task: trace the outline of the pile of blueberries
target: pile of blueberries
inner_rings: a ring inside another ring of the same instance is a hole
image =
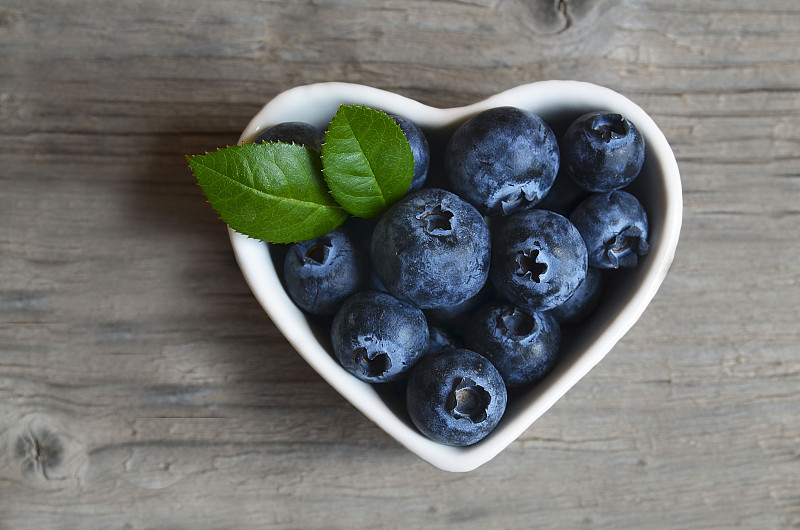
[[[335,356],[346,371],[371,384],[392,382],[402,388],[409,417],[418,430],[433,441],[456,446],[472,445],[490,433],[504,413],[509,396],[543,379],[557,361],[563,328],[579,325],[597,308],[604,289],[606,270],[633,267],[648,250],[648,223],[644,207],[626,188],[639,174],[645,160],[645,142],[636,127],[621,114],[595,111],[578,117],[558,139],[549,125],[535,114],[512,106],[483,111],[460,125],[450,137],[443,154],[442,172],[435,188],[428,176],[430,153],[425,133],[405,118],[392,116],[409,139],[415,162],[415,174],[408,194],[375,220],[351,219],[332,233],[284,248],[283,277],[285,288],[296,305],[328,326]],[[321,150],[323,133],[311,125],[291,121],[265,131],[256,141],[290,141]]]

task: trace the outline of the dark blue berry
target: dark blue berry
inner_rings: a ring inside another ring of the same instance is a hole
[[[410,145],[414,160],[414,172],[412,181],[408,191],[414,191],[422,188],[426,180],[428,171],[430,154],[429,147],[425,134],[412,122],[407,119],[397,115],[390,114],[393,120],[399,125]]]
[[[363,291],[352,296],[344,303],[334,318],[331,330],[332,347],[336,356],[343,368],[363,381],[374,383],[393,381],[404,375],[419,359],[427,349],[429,337],[428,324],[422,311],[411,304],[397,299],[387,293],[372,291]]]
[[[271,127],[261,132],[254,142],[256,143],[276,141],[304,145],[318,152],[320,152],[324,137],[324,132],[320,129],[307,123],[299,122],[282,122]]]
[[[488,299],[494,295],[490,282],[487,282],[481,290],[475,295],[460,303],[426,310],[426,316],[433,321],[445,324],[450,327],[462,324],[476,308],[480,306]]]
[[[360,290],[366,288],[369,277],[369,264],[366,255],[356,247],[348,234],[341,229],[337,229],[323,236],[293,244],[289,249],[284,259],[283,275],[287,292],[296,305],[307,312],[320,315],[333,315],[346,299]]]
[[[426,351],[426,355],[439,353],[443,351],[460,348],[461,345],[454,335],[444,328],[438,325],[433,325],[429,324],[429,340],[428,347]]]
[[[407,387],[406,402],[408,413],[415,426],[427,437],[440,443],[455,446],[467,446],[476,443],[491,432],[504,414],[507,402],[507,391],[502,378],[495,367],[484,357],[470,350],[455,349],[424,357],[410,373]]]
[[[599,305],[603,291],[603,274],[601,270],[593,267],[589,267],[584,281],[575,293],[563,303],[548,312],[563,326],[574,326],[583,322]]]
[[[636,267],[639,257],[649,252],[648,236],[648,222],[646,213],[640,202],[632,195],[625,191],[620,190],[611,192],[591,195],[578,205],[569,218],[580,233],[587,247],[590,266],[600,268]]]
[[[532,311],[545,311],[562,303],[576,291],[585,277],[587,266],[587,251],[581,235],[568,219],[554,212],[535,209],[514,214],[499,228],[493,242],[492,253],[491,281],[501,296],[510,302]]]
[[[578,204],[589,195],[589,192],[580,187],[567,175],[562,170],[558,175],[553,185],[548,193],[536,206],[537,209],[543,209],[553,211],[567,217]]]
[[[467,331],[466,347],[485,355],[500,372],[508,388],[514,388],[532,384],[542,379],[553,366],[557,359],[561,336],[559,325],[553,317],[547,313],[528,311],[508,302],[496,301],[486,305],[475,314]]]
[[[393,204],[381,217],[373,233],[371,248],[371,261],[376,272],[388,292],[397,297],[411,302],[423,309],[460,304],[477,294],[486,282],[489,270],[491,245],[489,230],[483,218],[475,208],[451,192],[434,188],[426,188],[410,194]]]
[[[645,156],[645,142],[637,128],[628,120],[619,114],[604,112],[592,112],[579,117],[569,126],[562,139],[561,146],[562,166],[578,186],[593,192],[604,192],[623,188],[632,182],[639,174],[643,165]]]
[[[512,107],[498,107],[482,112],[462,124],[452,135],[445,152],[445,164],[447,187],[477,207],[485,215],[506,215],[532,207],[545,196],[555,180],[559,165],[559,149],[555,135],[547,124],[538,116],[530,112]]]

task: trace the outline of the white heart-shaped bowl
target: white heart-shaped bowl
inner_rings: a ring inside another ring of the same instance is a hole
[[[255,116],[243,132],[239,142],[251,141],[264,129],[281,122],[300,121],[314,124],[324,130],[340,104],[361,104],[406,117],[423,129],[431,146],[433,172],[437,153],[458,125],[481,111],[498,106],[515,106],[539,114],[558,134],[578,115],[595,110],[605,110],[622,114],[637,126],[646,141],[646,162],[641,174],[628,189],[638,197],[649,215],[651,252],[641,260],[637,268],[615,276],[614,284],[607,291],[600,308],[575,332],[564,337],[559,362],[545,379],[529,390],[510,399],[505,415],[495,429],[477,444],[466,447],[451,447],[431,441],[418,432],[408,418],[404,405],[393,392],[363,382],[346,372],[334,358],[328,336],[297,308],[284,290],[267,244],[230,230],[230,236],[237,261],[254,295],[278,328],[309,365],[354,406],[409,450],[438,468],[449,471],[469,471],[487,462],[510,444],[597,364],[636,322],[656,293],[666,275],[675,253],[682,219],[682,196],[679,170],[673,153],[664,135],[647,113],[629,99],[610,89],[584,82],[558,80],[538,82],[516,87],[469,106],[446,109],[434,108],[393,93],[365,86],[345,83],[321,83],[293,88],[278,95]]]

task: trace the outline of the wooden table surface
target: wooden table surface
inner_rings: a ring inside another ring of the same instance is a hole
[[[364,1],[178,0],[109,2],[101,0],[0,0],[0,529],[436,528],[800,528],[800,4],[795,0],[574,0]],[[652,115],[674,147],[684,184],[684,223],[677,255],[666,281],[639,322],[595,369],[497,458],[469,474],[443,473],[408,452],[333,391],[293,350],[252,297],[234,260],[225,228],[206,202],[183,157],[235,142],[252,115],[269,99],[291,86],[334,79],[380,87],[441,107],[468,104],[512,86],[543,79],[578,79],[606,85],[627,95]]]

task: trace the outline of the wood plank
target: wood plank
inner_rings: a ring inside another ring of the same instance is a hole
[[[797,232],[800,168],[800,4],[789,0],[694,2],[683,0],[500,0],[377,2],[290,2],[244,0],[132,2],[4,0],[0,6],[0,528],[446,528],[800,528],[800,243]],[[334,79],[382,87],[439,107],[467,104],[522,83],[551,78],[589,80],[621,91],[649,111],[673,145],[682,172],[685,206],[681,242],[669,276],[644,316],[600,365],[496,459],[468,475],[443,473],[412,456],[341,398],[294,352],[253,299],[235,264],[224,228],[194,183],[183,156],[234,143],[250,118],[272,96],[295,85]]]

